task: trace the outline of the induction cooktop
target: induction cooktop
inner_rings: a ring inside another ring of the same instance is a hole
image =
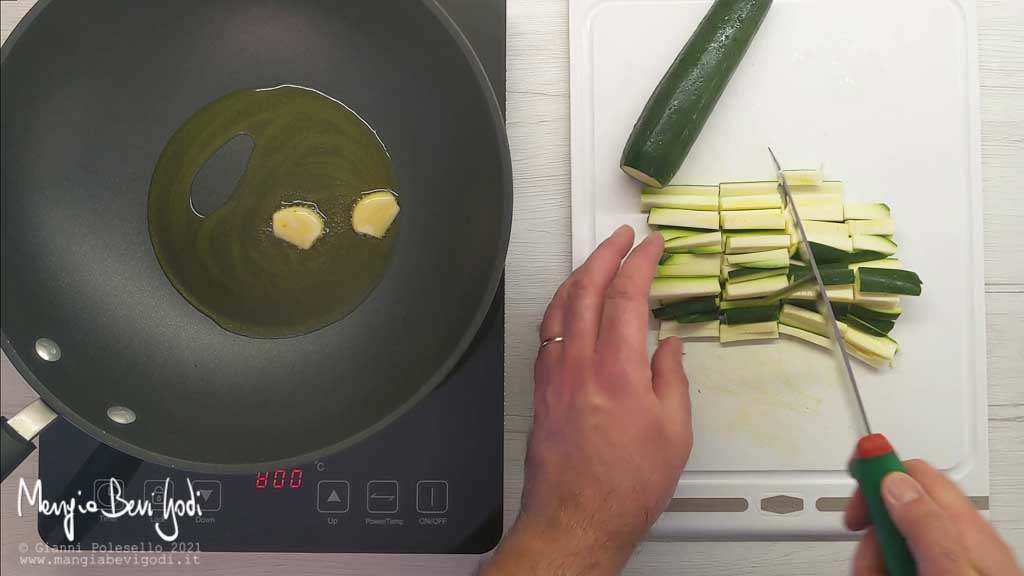
[[[121,513],[119,517],[89,512],[75,514],[71,539],[63,514],[38,514],[38,531],[48,545],[89,550],[129,546],[142,551],[355,552],[480,554],[494,547],[502,534],[504,319],[503,282],[470,349],[445,382],[401,418],[363,442],[327,458],[291,468],[270,469],[251,475],[216,475],[185,472],[136,459],[97,441],[60,419],[39,437],[39,473],[42,497],[52,502],[93,500],[101,510]],[[438,0],[469,40],[482,63],[504,111],[505,89],[505,0]],[[192,501],[203,511],[201,515],[182,509],[166,518],[161,511]],[[131,513],[128,503],[149,503],[153,515]],[[274,434],[273,425],[268,423],[266,434]]]

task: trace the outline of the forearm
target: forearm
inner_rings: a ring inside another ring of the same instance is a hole
[[[542,527],[520,518],[506,536],[492,559],[481,571],[481,576],[522,576],[526,575],[561,576],[613,576],[619,573],[631,555],[635,542],[618,542],[600,538],[590,530],[580,529],[575,530]]]

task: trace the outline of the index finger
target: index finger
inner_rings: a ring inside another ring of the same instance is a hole
[[[645,348],[647,339],[649,308],[649,296],[655,271],[664,248],[664,238],[658,233],[652,233],[630,253],[607,290],[598,341],[598,347],[616,349]]]

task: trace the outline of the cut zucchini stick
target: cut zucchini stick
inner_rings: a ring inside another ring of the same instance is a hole
[[[825,236],[823,237],[834,236],[845,237],[850,235],[849,226],[844,222],[833,222],[817,221],[808,219],[802,221],[804,229],[808,236],[808,240],[815,240],[814,236]]]
[[[677,315],[667,319],[676,322],[685,324],[709,322],[710,321],[718,321],[720,314],[716,309],[711,311],[695,312]]]
[[[850,308],[849,313],[857,316],[862,319],[869,320],[875,320],[873,319],[895,321],[900,317],[901,311],[898,307],[894,310],[883,310],[877,309],[861,304],[853,304]]]
[[[726,196],[721,198],[719,202],[719,209],[724,211],[778,208],[782,208],[782,201],[781,196],[774,190],[771,194],[767,194],[744,196]]]
[[[650,186],[643,187],[642,194],[661,194],[673,196],[685,195],[692,196],[712,196],[717,197],[719,194],[719,186],[715,185],[672,185],[659,188]]]
[[[703,234],[708,234],[708,230],[704,230],[685,228],[661,227],[657,230],[666,241],[671,240],[676,238],[687,237]]]
[[[723,258],[718,254],[672,254],[664,256],[656,271],[656,276],[676,276],[680,277],[695,276],[714,276],[719,273]]]
[[[689,250],[689,253],[700,254],[718,254],[722,253],[722,248],[721,244],[717,244],[719,245],[715,245],[700,247],[696,247]]]
[[[772,194],[779,198],[778,181],[771,181],[733,182],[727,182],[719,184],[720,198],[732,197],[755,196],[764,196]]]
[[[779,320],[780,323],[802,329],[825,337],[831,339],[832,335],[831,329],[826,318],[817,312],[812,311],[796,306],[789,304],[784,304],[781,310]],[[849,327],[843,322],[836,321],[840,330],[840,334],[844,334]]]
[[[816,261],[819,265],[833,263],[846,262],[850,255],[850,251],[813,241],[809,241],[810,248],[814,255]],[[852,248],[852,242],[850,247]]]
[[[755,252],[739,254],[725,254],[725,263],[729,265],[739,265],[750,268],[788,268],[789,264],[789,252],[785,249],[777,249],[760,252]]]
[[[720,293],[721,289],[718,277],[677,278],[673,277],[653,278],[650,296],[654,300],[673,301],[701,296],[716,295]]]
[[[844,207],[845,220],[868,220],[890,218],[890,210],[889,206],[883,203],[851,202],[847,202]]]
[[[830,301],[840,303],[850,303],[854,302],[856,297],[853,284],[844,285],[826,286],[826,290],[829,297]],[[792,293],[788,298],[796,300],[816,300],[818,296],[818,287],[811,282],[810,287],[806,287]]]
[[[729,325],[777,321],[779,317],[780,307],[778,303],[770,305],[738,308],[729,308],[722,311],[722,321]]]
[[[813,242],[823,246],[826,246],[847,254],[853,251],[852,239],[846,236],[831,234],[816,234],[808,233],[808,238],[809,242]],[[814,253],[817,261],[817,252]],[[845,255],[842,259],[846,259]]]
[[[901,311],[900,301],[900,297],[896,295],[864,293],[859,293],[855,291],[855,296],[854,303],[879,311]]]
[[[789,186],[819,186],[824,182],[821,168],[816,169],[806,169],[782,170],[781,175]]]
[[[843,204],[840,198],[830,202],[814,202],[808,205],[803,205],[803,201],[816,198],[816,196],[794,196],[794,202],[800,214],[801,218],[814,221],[821,221],[842,222],[844,218]]]
[[[662,208],[652,208],[648,217],[648,224],[653,225],[676,226],[691,228],[718,230],[719,226],[718,214],[713,211],[705,211]]]
[[[903,267],[901,261],[895,258],[886,258],[888,259],[873,260],[862,262],[849,263],[848,267],[852,270],[855,270],[861,267],[879,268],[886,269],[902,269]]]
[[[719,338],[722,343],[764,339],[777,339],[779,333],[777,321],[756,323],[731,325],[727,324],[720,324],[719,331]]]
[[[788,234],[765,234],[765,235],[729,237],[725,239],[725,250],[727,254],[735,254],[766,251],[776,249],[788,249],[790,245],[790,238]]]
[[[883,219],[861,220],[852,220],[848,222],[849,233],[852,235],[856,234],[879,235],[890,235],[895,234],[895,222],[888,217]]]
[[[806,330],[785,324],[780,322],[778,328],[779,333],[785,335],[789,336],[814,344],[827,349],[833,349],[833,344],[831,339]]]
[[[735,282],[727,281],[723,293],[724,299],[729,300],[748,298],[756,298],[768,295],[787,287],[789,283],[786,275],[779,275],[742,282]]]
[[[665,320],[660,323],[658,335],[659,340],[674,336],[684,339],[711,338],[717,338],[719,335],[720,324],[718,320],[696,323],[681,323],[670,320]]]
[[[898,343],[890,337],[886,336],[875,336],[852,328],[843,333],[844,341],[848,344],[851,349],[855,349],[867,355],[885,359],[887,363],[893,359],[898,350]]]
[[[790,185],[791,192],[794,196],[815,195],[838,195],[841,197],[844,191],[844,186],[842,181],[824,181],[817,185]]]
[[[669,319],[690,314],[704,312],[714,312],[718,310],[719,300],[717,296],[703,296],[671,304],[654,309],[652,313],[655,318],[660,320]]]
[[[647,211],[653,208],[662,208],[681,209],[703,211],[717,211],[718,207],[719,201],[717,196],[675,195],[666,194],[641,194],[641,211]]]
[[[780,209],[765,209],[761,210],[722,211],[720,215],[721,221],[721,228],[727,230],[782,230],[786,228],[784,212]]]
[[[895,253],[897,248],[896,243],[889,239],[882,236],[876,236],[870,235],[858,234],[852,236],[853,250],[871,251],[886,255],[891,255]]]
[[[715,231],[677,237],[665,240],[665,251],[668,253],[677,253],[692,252],[698,248],[716,248],[720,253],[722,242],[722,235],[720,231]]]
[[[855,284],[856,276],[855,271],[845,268],[824,268],[819,265],[819,272],[821,276],[823,284],[827,286]],[[802,279],[806,276],[813,276],[813,273],[807,265],[800,267],[793,267],[789,270],[791,279],[796,280]]]
[[[788,268],[770,268],[766,269],[746,268],[741,267],[736,269],[727,271],[724,277],[733,283],[749,281],[787,273]]]
[[[895,322],[890,320],[865,320],[853,315],[848,315],[845,321],[851,328],[855,328],[866,333],[878,336],[885,336],[893,329]]]
[[[860,293],[898,294],[916,296],[920,295],[922,282],[916,273],[908,270],[861,267],[856,270],[856,290]]]

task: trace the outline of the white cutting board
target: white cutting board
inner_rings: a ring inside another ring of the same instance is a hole
[[[902,344],[893,369],[875,370],[859,364],[856,369],[873,428],[886,434],[905,458],[920,457],[949,472],[973,496],[988,496],[980,148],[974,1],[961,0],[777,0],[674,181],[697,184],[773,178],[766,146],[771,145],[786,168],[813,167],[824,161],[827,178],[845,180],[847,199],[888,202],[897,223],[898,256],[925,281],[923,297],[904,298],[903,313],[892,335]],[[676,495],[680,498],[745,498],[750,506],[740,513],[667,514],[652,533],[658,538],[744,538],[843,537],[839,513],[817,511],[817,498],[848,496],[852,486],[844,467],[857,438],[853,407],[833,356],[806,343],[782,340],[761,344],[688,343],[685,363],[692,387],[696,445]],[[649,94],[712,3],[705,0],[570,0],[573,263],[578,266],[601,240],[625,222],[643,234],[648,231],[638,200],[639,185],[618,169],[623,145]],[[803,500],[803,510],[781,515],[761,511],[760,500],[783,492]]]

